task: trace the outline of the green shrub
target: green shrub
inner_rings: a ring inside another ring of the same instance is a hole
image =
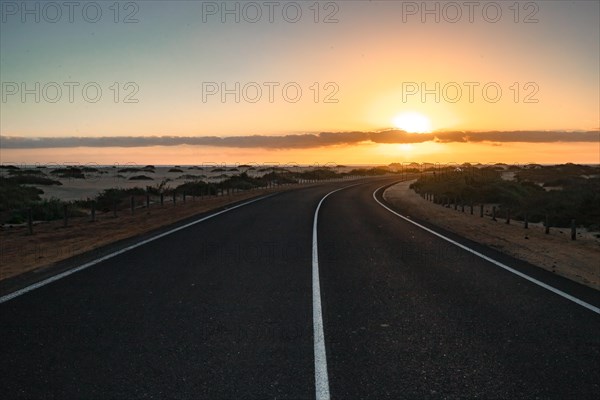
[[[131,188],[127,189],[115,188],[105,190],[96,197],[97,209],[104,211],[108,211],[112,209],[115,201],[119,205],[126,199],[130,198],[132,196],[139,196],[146,195],[146,190],[139,188]]]
[[[199,196],[214,195],[217,193],[217,189],[215,185],[211,184],[201,181],[193,181],[191,182],[187,182],[178,186],[174,190],[175,192],[192,196]]]
[[[136,175],[138,176],[133,176],[128,179],[130,180],[153,180],[153,178],[143,175]]]
[[[0,211],[8,211],[14,209],[24,208],[33,202],[40,200],[40,195],[44,193],[43,191],[35,187],[26,186],[22,186],[17,183],[11,178],[6,178],[0,177]]]
[[[31,185],[62,185],[61,181],[54,180],[43,176],[23,174],[18,174],[20,175],[12,176],[6,179],[18,185],[26,184]]]
[[[81,168],[73,167],[70,167],[66,168],[60,168],[52,170],[50,173],[56,175],[61,178],[74,179],[85,179],[85,176],[82,169]]]
[[[534,166],[521,170],[515,175],[519,177],[517,181],[507,181],[502,179],[500,174],[492,168],[484,168],[458,172],[452,171],[423,176],[410,186],[417,192],[433,194],[437,197],[447,198],[452,201],[456,199],[460,202],[498,204],[501,216],[509,208],[514,219],[522,219],[526,213],[530,222],[544,221],[547,214],[553,227],[569,227],[573,218],[580,225],[590,229],[600,229],[600,177],[594,176],[593,172],[599,170],[595,167],[567,164],[562,166]],[[543,183],[547,186],[560,186],[562,190],[545,191],[538,183]]]

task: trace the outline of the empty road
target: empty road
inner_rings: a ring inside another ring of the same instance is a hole
[[[430,226],[444,236],[468,248],[471,252],[406,220],[380,205],[382,188],[398,178],[379,178],[361,182],[333,182],[277,194],[205,219],[211,213],[197,217],[198,222],[122,252],[72,274],[12,298],[3,297],[0,304],[0,392],[3,399],[26,398],[136,399],[141,398],[222,399],[449,399],[460,398],[513,399],[517,398],[594,399],[600,392],[600,295],[594,291]],[[497,265],[506,265],[535,282]],[[410,210],[394,210],[402,215],[410,215]]]

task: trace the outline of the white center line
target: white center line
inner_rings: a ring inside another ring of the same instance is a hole
[[[162,233],[119,250],[102,257],[63,272],[4,296],[0,297],[0,304],[61,279],[80,271],[86,269],[99,263],[159,239],[207,220],[236,209],[273,196],[272,194],[260,197],[223,210]]]
[[[318,215],[322,204],[327,197],[342,189],[338,189],[325,195],[319,202],[314,215],[313,226],[312,251],[312,282],[313,314],[314,355],[315,373],[315,391],[317,400],[329,400],[330,396],[324,333],[322,313],[318,255],[318,239],[317,235],[318,219]]]
[[[315,391],[317,400],[330,400],[329,380],[328,375],[323,322],[322,314],[321,295],[319,273],[318,250],[318,238],[317,233],[319,212],[322,205],[326,198],[339,191],[352,187],[365,184],[371,182],[363,182],[339,188],[328,193],[320,200],[315,211],[313,223],[312,258],[312,279],[313,311],[314,360],[315,366]]]
[[[481,253],[469,247],[459,243],[439,233],[416,222],[402,215],[391,209],[378,200],[376,196],[377,192],[387,185],[385,185],[373,191],[373,197],[378,204],[390,212],[410,223],[450,243],[508,271],[537,285],[590,310],[600,315],[600,308],[594,306],[573,296],[566,293],[547,284],[527,275],[508,266]]]

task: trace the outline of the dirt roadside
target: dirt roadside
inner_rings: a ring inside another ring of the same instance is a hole
[[[542,227],[530,224],[529,229],[524,229],[522,222],[512,221],[509,226],[502,220],[494,221],[488,216],[480,217],[478,207],[471,216],[468,206],[464,212],[428,202],[408,187],[413,181],[399,183],[387,189],[384,194],[385,200],[394,205],[407,214],[436,225],[465,237],[496,249],[537,266],[600,291],[600,239],[588,234],[579,235],[576,241],[570,241],[570,229],[552,228],[550,234],[546,235]]]
[[[57,221],[35,224],[33,228],[33,235],[29,235],[26,227],[3,228],[0,232],[0,281],[26,272],[42,270],[69,258],[121,240],[141,235],[201,213],[217,209],[230,204],[289,189],[289,186],[275,189],[264,189],[238,193],[228,196],[199,199],[188,198],[185,204],[180,202],[175,205],[166,202],[164,206],[153,205],[149,208],[136,209],[133,216],[129,210],[122,210],[114,217],[112,212],[97,214],[95,222],[91,222],[89,217],[70,218],[68,226],[64,227],[64,221]]]

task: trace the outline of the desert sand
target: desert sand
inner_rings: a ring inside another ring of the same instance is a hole
[[[93,199],[104,190],[112,188],[128,189],[137,187],[142,188],[149,186],[155,187],[165,181],[165,188],[173,188],[190,181],[199,180],[211,183],[216,183],[245,171],[250,177],[260,177],[269,172],[267,165],[258,166],[251,170],[247,168],[240,168],[233,166],[221,166],[217,165],[200,167],[188,166],[177,167],[165,166],[156,166],[151,171],[134,171],[145,167],[138,165],[121,165],[115,168],[103,166],[99,167],[91,165],[99,171],[85,173],[85,179],[67,178],[59,178],[51,174],[53,167],[47,167],[40,170],[48,177],[60,181],[62,185],[35,185],[45,192],[41,197],[46,199],[57,198],[64,201],[69,201]],[[131,178],[141,176],[151,178],[148,180],[131,180]],[[0,176],[9,176],[9,171],[0,169]],[[336,169],[337,172],[345,172],[344,169]],[[300,168],[286,168],[293,171]],[[21,169],[29,169],[22,166]],[[124,169],[130,169],[123,173]]]

